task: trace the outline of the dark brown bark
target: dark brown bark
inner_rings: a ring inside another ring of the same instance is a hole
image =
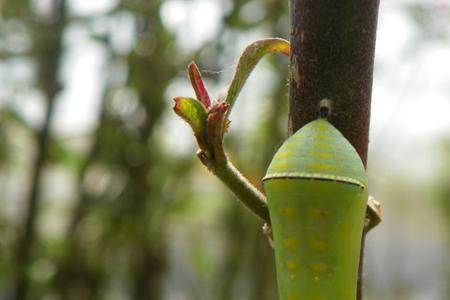
[[[291,37],[289,123],[289,131],[293,133],[307,123],[317,118],[319,102],[324,98],[331,99],[332,111],[329,121],[339,129],[355,148],[366,165],[367,159],[368,139],[370,116],[370,108],[377,20],[379,0],[366,1],[358,0],[345,0],[341,1],[327,0],[290,0],[291,24]],[[361,277],[358,286],[358,299],[362,299],[362,282]],[[363,260],[361,255],[360,264],[360,274],[362,274],[362,264]]]
[[[356,149],[365,163],[367,159],[367,153],[374,54],[377,18],[379,1],[345,0],[341,1],[325,0],[291,0],[291,35],[290,102],[290,128],[293,132],[317,117],[318,103],[323,98],[328,98],[332,101],[333,111],[330,120],[346,137]]]

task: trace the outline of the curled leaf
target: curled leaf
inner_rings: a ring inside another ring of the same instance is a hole
[[[195,62],[191,62],[188,67],[188,72],[190,80],[195,92],[197,99],[206,107],[204,108],[209,108],[211,104],[210,98],[208,94],[207,90],[205,86],[200,72]]]
[[[259,40],[251,44],[245,49],[240,58],[238,64],[234,77],[228,91],[225,102],[229,104],[232,107],[237,97],[251,72],[262,57],[269,53],[280,53],[289,56],[290,52],[290,45],[288,41],[278,38],[268,38]],[[230,108],[227,114],[230,114],[231,108]]]
[[[182,97],[175,97],[174,100],[175,103],[173,109],[177,115],[178,115],[182,118],[190,125],[193,130],[200,148],[203,149],[205,144],[204,138],[205,126],[206,128],[207,113],[203,105],[197,100],[192,98]]]

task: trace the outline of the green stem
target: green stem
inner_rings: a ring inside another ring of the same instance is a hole
[[[224,163],[218,164],[199,154],[200,159],[212,172],[215,175],[223,182],[246,207],[265,222],[270,224],[270,220],[266,197],[265,197],[263,193],[256,188],[252,183],[239,172],[228,159]]]

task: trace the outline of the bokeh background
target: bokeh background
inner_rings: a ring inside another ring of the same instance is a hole
[[[259,38],[274,36],[288,38],[288,1],[261,0],[1,0],[0,8],[0,299],[58,299],[265,300],[277,299],[272,250],[261,233],[261,224],[196,160],[194,139],[187,125],[176,117],[171,109],[173,96],[194,96],[184,68],[193,59],[200,65],[211,94],[217,96],[224,92],[233,73],[239,54],[247,44]],[[368,236],[366,251],[365,286],[367,300],[450,300],[450,3],[445,0],[382,0],[380,9],[374,77],[369,160],[370,193],[382,202],[384,222]],[[257,66],[233,111],[231,130],[225,142],[232,160],[257,185],[275,150],[287,134],[287,58],[271,55]]]

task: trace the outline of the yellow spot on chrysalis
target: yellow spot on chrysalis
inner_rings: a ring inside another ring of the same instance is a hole
[[[326,159],[337,158],[335,154],[331,153],[321,152],[314,152],[313,156],[317,158]]]
[[[317,251],[323,252],[327,250],[328,248],[328,244],[324,241],[317,239],[312,239],[308,241],[310,242],[309,243],[310,247]]]
[[[330,146],[331,145],[327,143],[323,143],[316,141],[314,143],[314,147],[317,149],[329,150]]]
[[[306,166],[307,169],[311,169],[317,171],[336,171],[340,168],[338,166],[329,164],[311,163]]]
[[[292,217],[296,216],[297,212],[295,208],[291,207],[283,207],[285,208],[281,208],[280,211],[281,214],[287,217]]]
[[[295,157],[295,152],[286,151],[284,152],[277,153],[277,159],[282,159]],[[297,145],[297,147],[301,147],[301,145]]]
[[[312,218],[316,220],[322,219],[326,218],[326,214],[324,210],[322,209],[315,208],[311,208],[309,209],[308,210],[308,215]]]
[[[288,169],[291,165],[291,163],[287,162],[283,162],[284,161],[280,162],[276,162],[271,165],[271,168],[275,168],[273,169],[279,170]]]
[[[288,293],[287,299],[290,300],[298,300],[299,298],[296,294],[290,293],[289,295]]]
[[[284,265],[287,270],[293,271],[298,269],[298,263],[295,261],[290,260],[286,260],[285,262],[284,260]]]
[[[343,298],[349,298],[349,294],[348,290],[340,288],[338,290],[338,294]]]
[[[317,127],[319,131],[326,131],[328,128],[329,127],[324,124],[319,123],[318,125],[317,123]]]
[[[319,281],[319,277],[317,276],[315,276],[314,279],[315,281]]]
[[[320,141],[324,141],[326,142],[331,141],[332,137],[325,132],[324,133],[320,133],[315,136],[315,139]]]
[[[294,237],[286,239],[284,239],[283,242],[284,247],[289,250],[295,250],[297,247],[298,243],[298,239]]]
[[[326,272],[330,269],[329,268],[328,264],[324,263],[314,263],[316,264],[312,264],[311,267],[315,272],[322,273]]]

